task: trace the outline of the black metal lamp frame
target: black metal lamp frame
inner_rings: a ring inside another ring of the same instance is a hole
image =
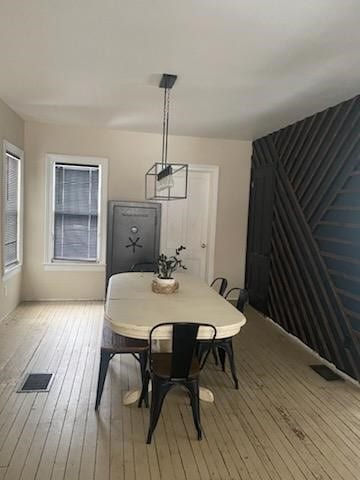
[[[158,184],[158,178],[159,174],[163,169],[163,165],[161,162],[157,162],[145,173],[145,199],[164,200],[174,200],[185,199],[187,198],[188,182],[188,164],[175,164],[177,163],[168,164],[166,165],[171,166],[172,174],[176,182],[176,174],[180,172],[184,172],[184,181],[185,186],[183,195],[175,195],[171,193],[171,188],[167,188],[163,191],[159,191]]]
[[[157,162],[145,173],[145,198],[149,200],[173,200],[186,199],[187,197],[188,183],[188,164],[167,163],[168,137],[169,115],[169,93],[177,78],[177,75],[167,74],[163,74],[158,88],[164,88],[164,104],[163,127],[162,152],[162,157],[161,162]],[[184,181],[184,187],[183,191],[180,195],[172,193],[172,187],[159,188],[159,182],[167,177],[172,176],[176,182],[176,174],[180,174],[182,177],[182,181]]]

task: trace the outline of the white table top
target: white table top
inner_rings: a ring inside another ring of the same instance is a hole
[[[109,324],[113,331],[125,336],[141,339],[148,339],[151,328],[159,323],[170,322],[191,322],[212,324],[217,330],[217,338],[224,338],[236,335],[246,322],[245,316],[204,282],[188,274],[180,273],[175,275],[180,284],[178,292],[171,294],[157,294],[151,291],[151,285],[154,275],[148,272],[140,273],[131,272],[118,274],[111,277],[109,283],[105,308],[105,319]],[[167,340],[170,336],[170,330],[161,329],[158,335],[154,338]],[[198,338],[209,338],[209,331],[199,330]]]

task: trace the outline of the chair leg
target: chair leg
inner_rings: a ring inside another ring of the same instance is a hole
[[[141,395],[139,399],[138,407],[141,407],[143,399],[146,407],[147,409],[149,405],[148,396],[148,388],[149,378],[147,381],[146,390],[144,387],[145,380],[147,372],[148,351],[144,351],[139,354],[140,367],[141,371],[142,387]]]
[[[193,381],[191,382],[187,382],[185,385],[189,392],[190,397],[194,423],[198,434],[198,440],[202,440],[202,429],[200,421],[200,414],[199,389],[199,385],[198,381]]]
[[[233,350],[232,339],[228,341],[224,342],[221,346],[221,347],[228,356],[231,372],[234,383],[237,390],[239,389],[238,381],[236,373],[236,369],[235,365],[234,354]]]
[[[152,393],[151,397],[150,418],[150,422],[147,439],[147,444],[151,444],[152,435],[157,425],[163,403],[165,397],[169,390],[172,388],[173,384],[169,383],[164,383],[160,380],[153,376],[152,381]]]
[[[102,350],[101,349],[100,362],[97,390],[95,406],[95,410],[97,410],[99,406],[101,399],[105,380],[109,363],[111,358],[112,358],[110,353]]]
[[[196,355],[198,359],[199,363],[201,363],[206,349],[205,344],[203,341],[199,341],[198,343],[197,341],[196,351]]]
[[[150,373],[147,369],[147,371],[145,371],[144,376],[142,383],[142,388],[140,396],[138,403],[138,407],[139,409],[142,405],[143,400],[147,409],[149,405],[148,400],[148,390],[150,377]]]
[[[222,366],[222,371],[225,372],[225,363],[226,357],[225,350],[221,347],[219,345],[218,350],[218,352],[220,360],[221,368]]]
[[[212,353],[214,360],[216,366],[217,366],[219,362],[218,363],[218,358],[216,348],[214,345],[212,348]]]

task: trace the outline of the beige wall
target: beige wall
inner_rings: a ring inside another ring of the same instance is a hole
[[[2,240],[2,227],[3,223],[2,219],[3,179],[3,141],[6,140],[21,149],[24,148],[24,121],[8,107],[4,102],[0,100],[0,140],[1,144],[0,177],[0,189],[1,193],[0,200],[1,208],[0,237]],[[20,301],[20,297],[22,274],[20,272],[3,282],[3,251],[0,247],[0,265],[1,269],[0,286],[0,320],[13,310]]]
[[[46,153],[85,155],[105,157],[109,159],[109,171],[108,198],[115,200],[144,200],[144,173],[152,164],[160,159],[161,141],[160,135],[91,128],[76,128],[29,122],[25,126],[26,171],[25,176],[26,185],[25,236],[23,298],[27,300],[66,298],[102,298],[104,288],[104,272],[63,272],[43,271],[45,228],[44,222],[45,172]],[[243,285],[245,260],[251,150],[251,142],[221,140],[187,137],[171,137],[169,143],[169,155],[171,161],[199,164],[219,165],[220,169],[215,256],[215,274],[226,276],[234,287]]]

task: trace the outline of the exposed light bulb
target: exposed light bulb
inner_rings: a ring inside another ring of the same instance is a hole
[[[174,185],[172,166],[168,165],[160,171],[157,176],[157,180],[158,184],[157,184],[159,192],[160,191],[162,191],[168,188],[172,188]]]
[[[174,185],[174,180],[172,174],[169,174],[159,180],[158,181],[158,190],[161,191],[166,190],[164,189],[172,188]]]

